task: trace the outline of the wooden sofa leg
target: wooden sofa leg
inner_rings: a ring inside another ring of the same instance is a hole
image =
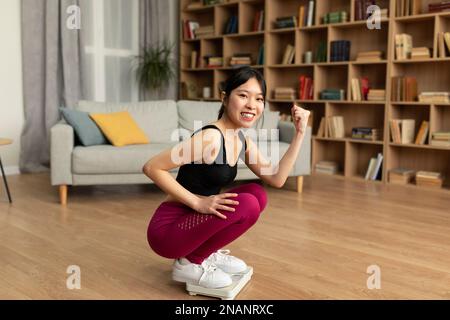
[[[297,189],[297,193],[302,193],[303,189],[303,176],[297,176],[296,178],[297,182],[296,180]]]
[[[59,192],[60,202],[62,205],[66,205],[67,203],[67,192],[68,188],[67,185],[60,185],[59,188]]]

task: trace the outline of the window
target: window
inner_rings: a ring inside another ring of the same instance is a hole
[[[138,0],[81,0],[82,23],[81,27],[83,46],[82,58],[83,62],[82,84],[86,99],[105,102],[123,102],[138,101],[138,85],[135,79],[134,65],[135,56],[139,55],[138,23],[139,19],[138,12]]]

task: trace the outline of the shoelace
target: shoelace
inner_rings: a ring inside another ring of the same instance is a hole
[[[217,268],[217,266],[212,262],[205,260],[204,260],[201,265],[202,269],[203,269],[203,273],[199,280],[199,283],[200,285],[203,280],[207,281],[206,280],[211,277]]]
[[[229,256],[229,254],[231,251],[227,249],[223,249],[219,250],[212,255],[214,260],[216,261],[221,260],[231,260],[231,256]]]

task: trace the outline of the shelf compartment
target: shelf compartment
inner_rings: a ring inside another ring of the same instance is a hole
[[[254,32],[254,27],[256,15],[259,12],[265,10],[265,5],[264,1],[247,1],[239,3],[239,33],[243,33]],[[264,16],[263,20],[262,31],[265,30],[265,26],[266,20]]]
[[[201,50],[200,41],[196,41],[188,42],[183,41],[180,45],[181,45],[180,56],[180,68],[183,69],[190,69],[191,67],[191,56],[193,51],[196,51],[198,56],[197,61],[197,67],[200,67],[200,60]]]
[[[223,54],[223,39],[221,38],[217,38],[215,39],[202,39],[201,42],[201,57],[200,66],[203,67],[207,67],[207,63],[204,57],[210,55],[218,56],[222,56]]]
[[[348,140],[346,147],[345,176],[358,178],[365,179],[366,172],[368,168],[371,158],[377,158],[378,153],[383,153],[383,145],[354,143]],[[383,172],[381,172],[381,177],[383,176]]]
[[[215,22],[215,30],[217,35],[226,35],[226,30],[229,20],[232,16],[236,16],[237,22],[237,27],[236,33],[238,33],[240,28],[239,23],[240,22],[239,17],[239,5],[236,1],[236,3],[230,3],[225,6],[215,6],[215,13],[216,17]],[[230,33],[233,34],[235,33]]]
[[[332,26],[329,31],[329,41],[347,40],[350,41],[350,61],[355,61],[358,53],[361,52],[379,50],[386,56],[389,30],[389,24],[386,20],[381,23],[381,29],[368,30],[366,24],[357,24],[355,25],[351,24],[341,27],[337,24]],[[331,49],[329,53],[329,61],[331,61]],[[360,35],[364,33],[364,37]]]
[[[431,134],[435,132],[442,131],[450,132],[450,106],[448,105],[440,105],[436,104],[431,106],[431,114],[430,137],[430,142],[431,140]]]
[[[242,53],[246,53],[251,54],[252,64],[256,64],[260,48],[264,43],[264,34],[258,34],[260,35],[245,37],[225,37],[223,46],[224,50],[224,66],[230,66],[230,61],[231,57],[235,54]]]
[[[375,2],[375,6],[376,5],[381,9],[388,9],[388,17],[392,16],[390,11],[390,2],[393,2],[389,0],[378,0],[376,1]],[[352,21],[366,21],[365,17],[362,18],[364,19],[358,20],[356,18],[356,0],[352,0],[353,13],[352,14]]]
[[[441,172],[445,177],[443,184],[443,188],[448,189],[450,188],[450,149],[444,150],[446,149],[416,148],[409,148],[392,144],[389,144],[389,157],[387,167],[387,171],[394,168],[400,167],[410,169],[417,171],[421,170],[428,171]]]
[[[270,72],[266,78],[268,89],[269,87],[271,91],[267,94],[270,99],[274,98],[274,89],[277,87],[289,87],[295,89],[295,100],[299,99],[298,98],[299,92],[299,80],[301,75],[305,75],[313,78],[314,74],[314,70],[313,67],[294,67],[290,69],[290,72],[286,72],[284,68],[271,68]]]
[[[344,116],[344,136],[351,139],[352,133],[352,128],[357,127],[371,127],[379,130],[379,140],[384,140],[384,122],[385,106],[380,104],[373,104],[375,105],[368,104],[354,105],[341,103],[337,104],[330,102],[328,108],[327,116]]]
[[[350,21],[351,15],[351,1],[347,0],[335,0],[331,1],[315,1],[317,7],[315,11],[316,11],[316,24],[324,25],[323,24],[323,18],[327,13],[339,11],[345,11],[347,14],[347,21]]]
[[[214,81],[214,70],[210,69],[212,70],[207,70],[191,72],[184,71],[181,73],[180,82],[181,95],[182,99],[202,99],[203,87],[210,87],[213,91]],[[183,88],[182,82],[186,84],[186,90],[192,92],[192,94],[188,95]]]
[[[412,36],[412,47],[426,47],[431,49],[430,56],[434,58],[436,50],[435,43],[435,20],[434,15],[420,20],[403,20],[394,22],[393,43],[392,47],[393,53],[393,57],[397,60],[396,54],[395,41],[395,35],[404,33],[408,34]]]
[[[269,30],[281,30],[275,28],[275,24],[276,18],[283,17],[296,16],[298,20],[299,9],[301,5],[307,7],[309,0],[272,0],[271,7],[270,5],[270,10],[267,10],[266,16]],[[313,24],[314,26],[315,19],[313,19]],[[314,2],[317,3],[317,1]],[[313,11],[316,12],[316,10]]]
[[[292,45],[295,51],[296,43],[296,37],[295,30],[287,32],[283,32],[269,33],[267,40],[267,61],[269,65],[281,65],[283,60],[284,55],[287,45]],[[295,63],[297,63],[298,55],[296,50],[295,55]]]
[[[328,42],[327,38],[328,34],[327,29],[312,29],[310,30],[306,29],[302,29],[297,31],[297,42],[296,40],[297,49],[296,51],[298,54],[296,59],[297,63],[305,63],[304,58],[304,54],[308,51],[312,51],[312,63],[320,62],[316,60],[320,42],[325,42],[325,61],[319,61],[322,62],[327,62],[328,56],[328,51],[327,53],[328,46]]]
[[[391,110],[390,119],[415,119],[414,138],[414,142],[416,137],[416,136],[421,125],[423,121],[430,121],[430,107],[426,105],[392,105]],[[393,141],[390,131],[390,123],[389,126],[389,137],[390,137],[389,141]],[[427,137],[426,143],[429,141]]]
[[[356,78],[359,80],[364,77],[367,77],[369,81],[369,89],[383,89],[387,93],[386,86],[387,65],[367,64],[355,64],[357,65],[351,64],[349,71],[349,89],[350,95],[349,93],[349,98],[353,98],[351,93],[352,93],[351,79]],[[362,101],[366,101],[368,100],[364,100]],[[369,101],[369,103],[373,101]]]
[[[315,165],[320,161],[333,161],[337,162],[339,167],[336,175],[340,176],[344,176],[346,145],[345,140],[341,141],[320,139],[313,139],[313,146],[312,169],[315,174]]]
[[[180,30],[183,30],[183,21],[186,20],[194,21],[198,22],[201,27],[210,25],[214,26],[214,36],[219,35],[218,31],[217,26],[216,27],[217,22],[215,19],[215,12],[214,8],[210,7],[209,9],[191,11],[183,13],[183,17],[181,20],[182,29]],[[196,37],[197,40],[200,37]],[[186,41],[187,39],[182,38]]]
[[[343,100],[347,100],[348,92],[348,65],[337,65],[314,65],[315,72],[314,91],[314,99],[319,100],[320,96],[319,94],[322,90],[327,89],[343,89],[345,92]]]

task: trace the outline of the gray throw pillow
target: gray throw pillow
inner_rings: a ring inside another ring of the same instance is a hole
[[[89,113],[66,108],[59,108],[66,122],[72,126],[82,145],[87,146],[109,144],[105,137],[94,121],[89,117]]]

